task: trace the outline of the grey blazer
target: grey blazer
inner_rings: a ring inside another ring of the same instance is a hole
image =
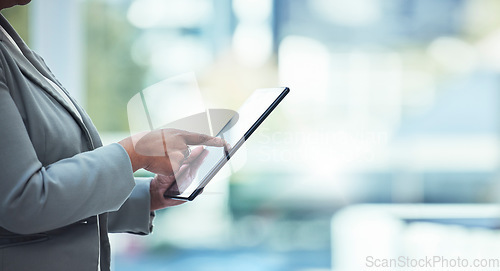
[[[55,271],[96,270],[100,260],[101,270],[109,270],[110,253],[107,232],[127,232],[147,235],[151,230],[151,219],[149,191],[150,179],[134,180],[130,159],[120,144],[102,145],[98,133],[88,116],[80,106],[75,105],[83,119],[81,121],[67,103],[42,76],[54,81],[66,92],[39,56],[29,49],[4,17],[0,15],[0,23],[12,37],[24,53],[19,52],[4,34],[0,31],[0,271],[15,271],[46,270]]]

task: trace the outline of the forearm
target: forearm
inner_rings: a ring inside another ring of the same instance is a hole
[[[23,170],[14,168],[4,172],[4,176],[10,180],[2,182],[0,193],[0,226],[13,232],[25,234],[46,231],[65,226],[90,216],[118,209],[128,197],[135,185],[129,159],[122,147],[116,144],[112,144],[92,151],[79,154],[71,158],[65,159],[43,168],[38,161],[23,161]]]
[[[151,178],[136,178],[136,186],[127,200],[120,208],[118,211],[110,212],[108,218],[108,228],[109,232],[117,233],[121,233],[125,232],[143,235],[151,233],[152,229],[152,220],[154,216],[154,212],[151,212],[150,207],[150,193],[149,193]]]
[[[144,134],[143,132],[142,134],[138,134],[124,139],[119,142],[118,142],[124,149],[127,153],[129,157],[131,164],[133,172],[137,171],[137,170],[142,168],[147,167],[147,162],[146,157],[137,153],[135,147],[134,147],[137,142]]]

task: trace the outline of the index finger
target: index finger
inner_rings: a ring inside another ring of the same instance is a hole
[[[226,141],[222,139],[217,137],[213,137],[205,134],[194,133],[194,132],[183,131],[180,136],[184,139],[186,144],[189,145],[204,145],[209,146],[222,147],[226,145]]]

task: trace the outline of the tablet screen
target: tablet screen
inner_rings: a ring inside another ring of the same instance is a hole
[[[228,150],[220,147],[205,147],[201,155],[188,166],[182,167],[178,174],[176,174],[176,182],[169,188],[165,194],[166,197],[188,200],[194,199],[206,185],[244,143],[248,138],[285,96],[289,92],[289,88],[272,88],[270,89],[260,89],[255,91],[245,102],[237,112],[218,133],[217,136],[225,139],[232,148]]]

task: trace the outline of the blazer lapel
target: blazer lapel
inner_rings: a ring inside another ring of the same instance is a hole
[[[22,52],[22,53],[6,38],[8,37],[3,38],[5,45],[10,48],[11,54],[17,63],[24,75],[37,84],[46,92],[50,95],[66,109],[79,124],[84,125],[82,110],[79,109],[72,97],[68,96],[79,112],[75,112],[65,99],[56,91],[52,87],[43,76],[54,82],[57,85],[64,91],[64,89],[47,69],[40,61],[13,28],[3,15],[0,14],[0,23],[2,26],[10,35],[14,40]],[[82,115],[82,120],[77,116]],[[3,33],[1,33],[3,37]]]

